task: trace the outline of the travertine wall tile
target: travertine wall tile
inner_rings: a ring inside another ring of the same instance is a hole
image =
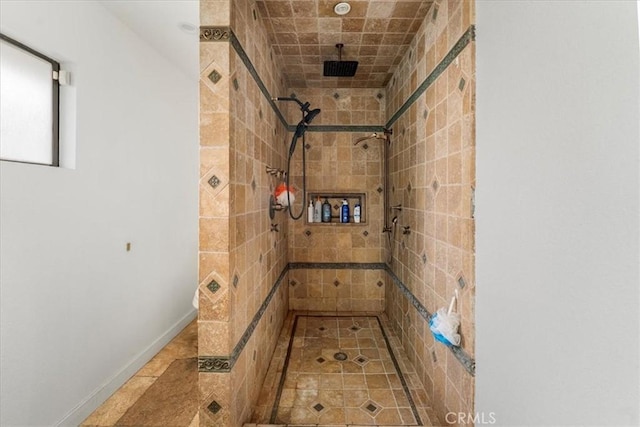
[[[462,317],[460,331],[462,339],[461,346],[470,356],[474,355],[475,337],[474,302],[475,296],[473,194],[475,186],[475,118],[474,114],[475,90],[475,42],[472,41],[431,85],[395,123],[391,163],[391,205],[402,203],[403,211],[398,215],[400,226],[410,226],[410,234],[395,233],[392,269],[430,313],[447,306],[456,288],[461,294],[456,308]],[[387,281],[385,307],[418,371],[420,377],[439,417],[443,420],[447,412],[473,412],[473,378],[443,345],[434,341],[426,323],[406,301],[405,297],[394,284]],[[395,112],[434,69],[473,22],[473,2],[464,0],[436,2],[387,88],[387,111]]]

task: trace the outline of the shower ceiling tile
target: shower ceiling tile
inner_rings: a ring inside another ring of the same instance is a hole
[[[282,70],[291,87],[333,88],[337,87],[370,88],[385,87],[403,57],[432,4],[433,0],[348,1],[352,9],[347,15],[339,16],[332,10],[338,1],[320,0],[256,0],[257,13],[266,26],[278,63],[287,64]],[[360,62],[354,78],[323,77],[322,72],[324,60],[338,60],[337,43],[343,43],[342,60]],[[291,65],[306,64],[314,66],[312,71]]]

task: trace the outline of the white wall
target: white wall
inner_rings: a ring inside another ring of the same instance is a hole
[[[499,426],[570,425],[639,425],[639,347],[639,85],[640,73],[636,1],[507,2],[482,0],[477,2],[477,366],[476,409],[487,418],[492,411]]]
[[[197,80],[188,77],[124,26],[100,4],[83,1],[17,2],[1,1],[1,31],[46,53],[72,68],[77,110],[76,125],[77,153],[75,170],[0,162],[1,196],[1,357],[1,426],[76,425],[195,315],[190,303],[197,284],[197,187],[198,181]],[[125,251],[126,242],[132,242],[131,252]],[[198,60],[195,46],[194,67]]]

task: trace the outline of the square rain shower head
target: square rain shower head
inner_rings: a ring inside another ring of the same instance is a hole
[[[326,77],[354,77],[358,66],[358,61],[324,61],[324,68],[323,75]]]
[[[326,77],[354,77],[358,66],[358,61],[342,61],[342,48],[345,46],[341,43],[339,43],[335,45],[338,50],[339,56],[339,61],[324,61],[324,68],[323,75]]]

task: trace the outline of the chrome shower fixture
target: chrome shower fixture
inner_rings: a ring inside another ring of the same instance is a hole
[[[402,211],[402,204],[399,204],[395,206],[391,206],[392,211],[393,210]]]

